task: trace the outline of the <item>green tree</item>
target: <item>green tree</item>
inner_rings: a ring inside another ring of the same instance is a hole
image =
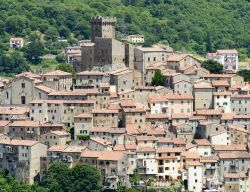
[[[41,183],[41,186],[48,189],[49,192],[82,192],[80,191],[89,192],[102,192],[101,177],[98,171],[93,167],[89,165],[78,165],[74,167],[71,170],[66,164],[60,163],[55,163],[49,168],[47,173],[44,179]]]
[[[243,77],[244,77],[244,81],[250,81],[250,70],[247,70],[246,69],[239,71],[238,74],[239,75]]]
[[[48,28],[45,32],[46,39],[49,40],[56,41],[57,40],[59,35],[58,31],[55,27],[52,27]]]
[[[65,63],[66,60],[65,55],[61,54],[60,54],[55,57],[57,58],[55,58],[58,63]]]
[[[27,59],[28,60],[32,63],[36,64],[40,62],[41,60],[41,58],[39,58],[45,54],[45,48],[43,43],[37,40],[35,41],[34,41],[28,44],[28,46],[24,49],[25,51],[25,55]]]
[[[160,70],[156,70],[153,78],[151,84],[154,86],[164,86],[164,83],[165,79],[163,75],[162,75]]]
[[[59,65],[56,67],[56,70],[60,70],[66,72],[74,74],[75,72],[72,65],[70,64],[63,63]]]
[[[12,177],[8,175],[6,171],[0,170],[0,191],[3,192],[47,192],[47,190],[43,188],[36,185],[27,185],[19,182]]]
[[[203,67],[209,71],[211,72],[209,73],[218,74],[223,73],[223,65],[222,65],[219,63],[213,60],[207,60],[209,61],[204,61],[202,64]]]

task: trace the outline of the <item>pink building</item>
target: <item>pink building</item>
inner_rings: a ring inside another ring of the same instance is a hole
[[[193,98],[192,94],[176,94],[170,93],[172,94],[150,95],[150,100],[151,114],[166,114],[170,115],[175,114],[186,114],[191,116],[193,113]]]

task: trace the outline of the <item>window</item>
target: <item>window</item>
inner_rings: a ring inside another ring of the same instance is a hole
[[[21,84],[22,88],[25,88],[25,83],[23,83]]]

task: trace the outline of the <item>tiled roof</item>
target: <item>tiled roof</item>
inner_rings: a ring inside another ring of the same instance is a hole
[[[247,149],[246,150],[246,145],[238,145],[232,144],[234,145],[213,145],[213,147],[212,147],[214,151],[246,151]]]
[[[103,139],[99,137],[92,137],[89,139],[95,142],[105,146],[111,145],[113,144],[109,141]]]
[[[95,76],[102,76],[106,75],[106,73],[99,71],[83,71],[78,73],[75,75],[80,75]]]
[[[51,131],[51,134],[54,134],[60,136],[69,136],[70,134],[65,131]]]
[[[225,152],[227,153],[219,153],[218,155],[220,159],[238,159],[245,158],[250,159],[250,153],[246,152],[233,152],[235,151],[229,153]]]
[[[36,121],[25,120],[21,120],[19,121],[15,121],[9,125],[12,127],[38,127],[43,123]]]
[[[29,108],[23,107],[7,107],[1,106],[0,109],[0,114],[5,115],[23,115],[29,112]]]
[[[0,144],[6,145],[21,146],[32,146],[40,142],[32,140],[20,140],[14,139],[12,140],[0,140]]]
[[[187,54],[173,54],[175,55],[170,55],[167,59],[168,62],[178,62],[182,60],[189,55]]]
[[[157,138],[153,136],[138,136],[136,137],[137,141],[157,141]]]
[[[84,113],[74,116],[74,118],[92,118],[93,117],[92,114],[88,113]]]
[[[212,86],[217,87],[222,87],[220,86],[225,87],[229,87],[230,86],[227,80],[212,80]]]
[[[239,52],[237,50],[233,49],[229,50],[217,50],[217,53],[220,54],[236,54]]]
[[[73,74],[59,70],[54,70],[56,71],[47,72],[49,73],[42,74],[42,76],[70,76]]]
[[[94,113],[98,114],[96,113],[101,114],[117,114],[118,112],[118,110],[114,110],[106,109],[102,108],[104,109],[94,109],[93,108],[92,113],[96,114]]]
[[[44,92],[49,93],[56,91],[55,90],[51,88],[44,85],[37,85],[34,87]]]
[[[196,145],[201,146],[211,146],[211,143],[206,139],[195,139],[194,142]]]

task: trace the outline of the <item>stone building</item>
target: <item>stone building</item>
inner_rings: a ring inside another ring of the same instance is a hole
[[[91,24],[91,37],[92,35],[91,43],[86,43],[81,46],[82,51],[81,55],[82,57],[80,66],[73,66],[78,71],[89,70],[94,68],[99,70],[108,71],[126,67],[127,66],[133,66],[133,47],[129,46],[129,44],[119,41],[115,39],[115,30],[116,18],[112,17],[105,17],[97,16],[99,17],[92,18],[90,22]]]
[[[55,71],[52,71],[41,75],[42,77],[41,81],[42,80],[44,84],[45,85],[55,90],[60,91],[64,90],[69,91],[72,87],[72,74],[70,73],[58,70]]]
[[[40,169],[40,157],[46,155],[47,151],[47,146],[37,141],[25,140],[0,140],[0,153],[1,159],[0,164],[1,168],[8,170],[9,175],[15,177],[18,181],[23,182],[28,184],[32,184],[34,183],[34,179],[38,177],[39,179]]]

